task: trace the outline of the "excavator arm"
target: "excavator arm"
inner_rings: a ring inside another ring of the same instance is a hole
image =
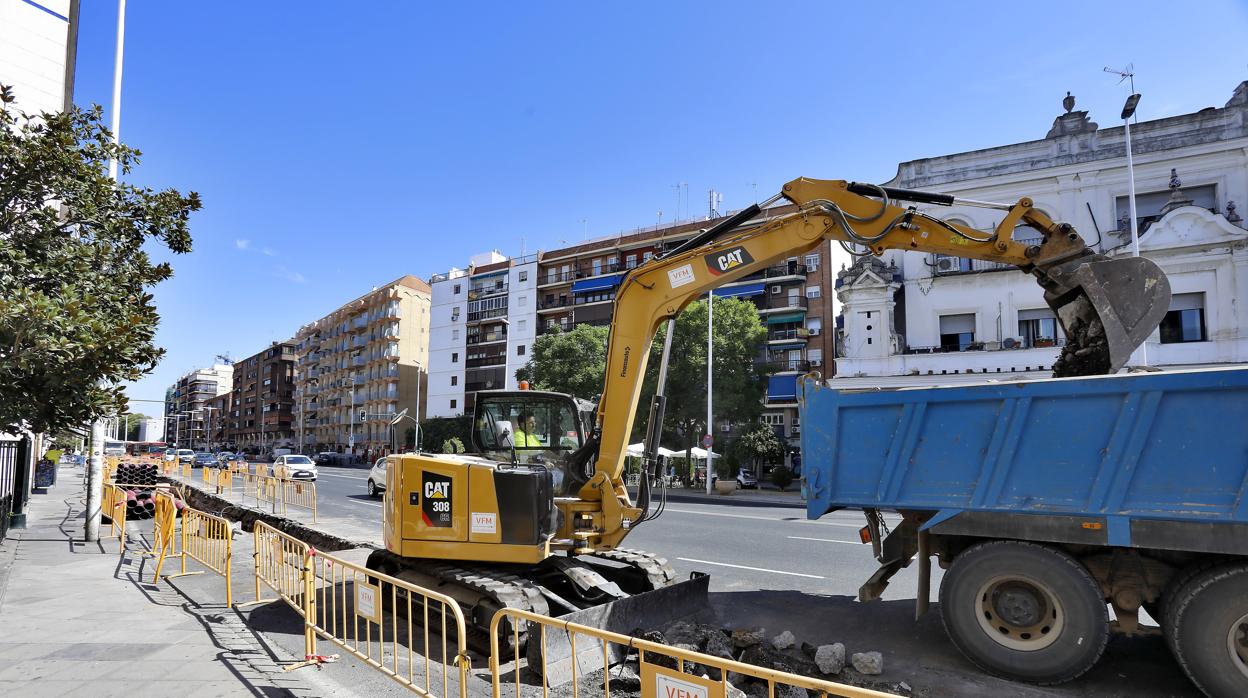
[[[1053,221],[1024,198],[1011,205],[959,200],[952,196],[887,188],[850,182],[800,178],[785,184],[781,194],[762,205],[753,205],[663,255],[632,270],[619,286],[610,330],[605,385],[596,413],[596,453],[591,479],[580,488],[578,511],[594,513],[588,547],[612,549],[645,513],[646,496],[634,507],[621,478],[628,438],[632,430],[652,342],[662,324],[678,315],[686,305],[713,289],[815,248],[827,239],[841,241],[853,254],[880,254],[891,249],[938,253],[1009,264],[1035,276],[1070,340],[1054,370],[1059,375],[1089,375],[1116,371],[1160,322],[1169,306],[1169,283],[1158,267],[1146,258],[1108,259],[1092,251],[1070,225]],[[992,233],[947,223],[911,207],[896,206],[897,199],[915,203],[980,205],[1001,209],[1004,218]],[[797,206],[797,211],[745,225],[767,205],[782,198]],[[1012,231],[1023,224],[1043,234],[1039,246],[1013,241]]]

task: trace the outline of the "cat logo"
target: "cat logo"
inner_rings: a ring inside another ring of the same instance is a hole
[[[423,500],[421,504],[421,516],[425,525],[431,527],[453,527],[453,511],[451,497],[452,478],[434,473],[424,472],[422,476],[422,486]]]
[[[724,274],[742,265],[756,261],[742,245],[731,249],[707,255],[704,258],[711,273],[717,276]]]

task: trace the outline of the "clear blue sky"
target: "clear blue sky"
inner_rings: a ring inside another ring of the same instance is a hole
[[[126,28],[122,139],[145,153],[134,183],[200,191],[205,208],[191,220],[196,251],[174,260],[176,276],[154,290],[163,321],[156,339],[169,353],[154,373],[131,388],[130,397],[160,399],[175,377],[226,352],[241,359],[374,286],[408,273],[427,278],[494,247],[513,255],[652,224],[677,212],[677,182],[689,183],[680,216],[703,214],[709,187],[724,193],[724,208],[740,208],[797,176],[882,181],[893,177],[898,162],[1044,137],[1068,89],[1102,126],[1114,123],[1128,89],[1101,68],[1134,63],[1141,121],[1222,105],[1248,73],[1248,9],[1243,2],[1019,3],[669,3],[165,2],[130,0]],[[91,0],[82,6],[76,96],[78,104],[110,104],[116,4]]]

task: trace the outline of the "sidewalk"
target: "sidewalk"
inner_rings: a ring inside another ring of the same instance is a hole
[[[124,556],[119,556],[116,538],[88,544],[83,541],[83,467],[61,464],[56,486],[31,500],[27,529],[12,531],[0,547],[0,696],[138,696],[307,696],[316,694],[297,675],[283,672],[271,652],[235,611],[206,598],[202,605],[171,583],[152,584],[154,565],[140,554],[139,537],[150,535],[151,521],[130,522],[132,542]]]

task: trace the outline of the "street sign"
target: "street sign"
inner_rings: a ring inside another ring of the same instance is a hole
[[[708,449],[712,446],[713,442],[713,436],[710,434],[705,434],[702,440],[703,447]]]

